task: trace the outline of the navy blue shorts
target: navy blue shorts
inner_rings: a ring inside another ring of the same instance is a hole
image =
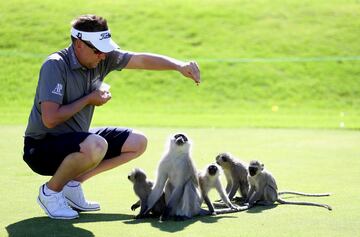
[[[23,159],[33,171],[41,175],[53,176],[56,171],[66,156],[72,153],[80,151],[80,145],[90,134],[97,134],[105,138],[108,144],[108,149],[105,155],[104,159],[110,159],[120,155],[122,147],[132,130],[127,128],[107,127],[99,128],[92,129],[88,132],[75,132],[62,134],[57,136],[48,134],[42,139],[34,139],[30,137],[25,137],[24,142],[24,148]]]

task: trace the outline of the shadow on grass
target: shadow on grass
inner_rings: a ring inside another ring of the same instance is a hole
[[[52,236],[61,237],[70,236],[74,237],[78,236],[85,237],[93,237],[95,236],[91,231],[74,226],[80,223],[122,221],[126,224],[134,224],[151,223],[152,226],[166,232],[170,232],[171,233],[183,230],[188,226],[198,221],[205,223],[214,223],[223,218],[236,218],[236,216],[223,215],[213,216],[203,216],[184,221],[171,221],[161,222],[157,219],[143,219],[139,220],[133,219],[135,215],[106,213],[108,214],[85,213],[81,213],[79,219],[67,220],[54,220],[45,216],[41,217],[35,217],[27,219],[8,225],[6,228],[9,237],[13,237],[34,236],[38,237],[45,236]]]
[[[159,229],[159,230],[172,233],[180,231],[184,229],[188,226],[198,221],[200,221],[204,223],[214,223],[218,221],[219,219],[228,218],[237,218],[236,216],[222,215],[218,215],[216,216],[201,216],[195,217],[191,219],[183,221],[175,221],[171,220],[169,221],[161,222],[157,219],[150,219],[152,218],[144,219],[135,219],[122,222],[125,224],[136,224],[149,223],[154,227]]]
[[[102,222],[119,221],[132,219],[134,215],[118,214],[114,214],[110,213],[106,214],[102,213],[101,214],[93,213],[81,213],[79,219],[67,220],[54,220],[47,217],[36,217],[20,221],[9,225],[6,228],[9,237],[38,236],[36,237],[47,236],[54,236],[58,237],[63,236],[71,236],[92,237],[95,235],[90,231],[74,226],[74,224],[96,222]]]
[[[266,206],[260,205],[258,205],[251,208],[246,211],[248,213],[260,213],[267,210],[275,208],[280,204],[275,204],[273,205]]]

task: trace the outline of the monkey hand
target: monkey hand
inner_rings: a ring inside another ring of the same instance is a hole
[[[237,205],[232,204],[230,207],[231,209],[239,211],[240,209],[241,211],[241,207]]]
[[[135,205],[134,203],[131,207],[131,210],[134,211],[139,207],[140,207],[140,204],[135,203]]]

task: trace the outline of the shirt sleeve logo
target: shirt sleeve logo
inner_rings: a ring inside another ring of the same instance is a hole
[[[62,91],[63,87],[62,84],[58,83],[54,89],[53,88],[52,93],[58,95],[63,96]]]

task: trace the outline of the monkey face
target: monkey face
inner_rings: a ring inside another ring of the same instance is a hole
[[[252,176],[256,175],[258,171],[258,167],[250,166],[248,167],[250,168],[248,168],[250,176]]]
[[[260,161],[254,160],[250,162],[248,170],[249,170],[249,172],[250,176],[254,176],[260,172],[264,169],[264,165],[259,162]]]
[[[176,134],[175,136],[174,134],[174,139],[176,144],[178,145],[182,145],[186,143],[187,141],[188,143],[188,138],[183,134]]]
[[[175,135],[171,137],[170,142],[170,150],[182,153],[188,153],[190,149],[190,143],[187,137],[183,134],[175,134]]]
[[[128,180],[132,182],[133,184],[135,181],[135,179],[133,174],[129,174],[128,176]]]
[[[217,155],[216,159],[216,163],[221,166],[223,166],[228,162],[230,158],[230,154],[228,153],[219,153],[221,154]]]
[[[212,164],[208,166],[208,174],[212,176],[216,175],[216,174],[218,171],[218,166],[214,164]]]
[[[136,180],[141,181],[139,180],[144,180],[146,179],[146,175],[144,171],[143,170],[139,168],[135,168],[130,174],[129,172],[128,178],[130,181],[134,183]]]

